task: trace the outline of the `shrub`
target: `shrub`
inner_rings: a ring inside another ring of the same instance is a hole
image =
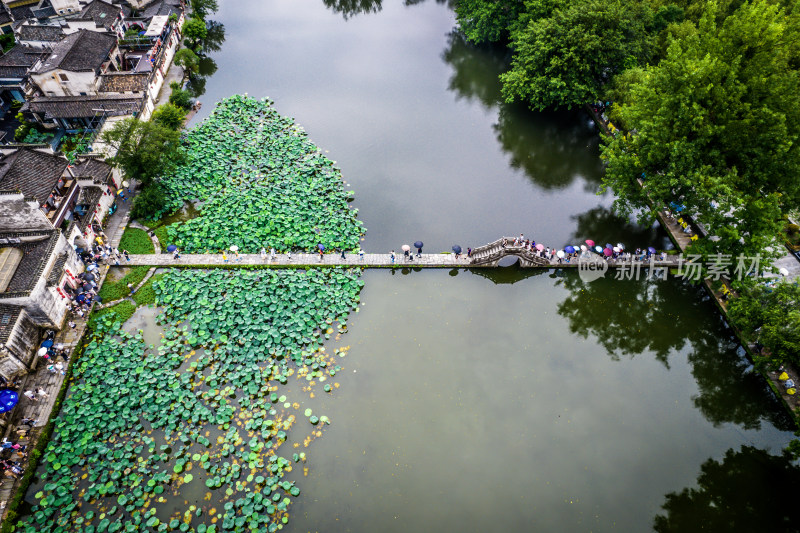
[[[166,202],[166,197],[161,186],[158,182],[154,181],[146,185],[139,195],[134,199],[131,211],[131,217],[138,219],[147,219],[152,218],[163,210]]]
[[[184,108],[175,105],[171,103],[166,103],[156,109],[152,116],[152,120],[164,126],[173,130],[177,130],[181,128],[186,115]]]
[[[169,99],[169,103],[181,108],[188,110],[192,107],[192,103],[191,94],[187,91],[181,88],[180,84],[176,82],[173,82],[169,85],[172,90]]]

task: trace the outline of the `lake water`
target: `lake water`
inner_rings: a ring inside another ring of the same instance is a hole
[[[761,378],[753,373],[732,335],[702,290],[673,281],[629,282],[602,280],[584,285],[574,273],[525,273],[509,268],[503,272],[366,271],[362,307],[341,343],[351,345],[340,390],[320,400],[334,423],[310,450],[303,495],[294,506],[290,531],[648,531],[667,494],[695,485],[702,463],[746,444],[778,453],[790,438],[791,423]],[[456,31],[453,10],[443,3],[285,1],[223,3],[216,18],[225,25],[227,41],[213,57],[219,68],[207,81],[200,120],[212,110],[212,103],[237,91],[272,98],[279,112],[293,116],[342,169],[368,231],[363,248],[372,251],[398,249],[401,244],[424,240],[428,251],[449,250],[451,245],[473,246],[521,232],[549,245],[576,244],[587,238],[636,246],[670,246],[662,230],[637,226],[611,215],[612,195],[597,195],[601,174],[597,133],[587,117],[579,113],[536,113],[501,102],[497,77],[508,60],[503,50],[469,46]]]
[[[288,531],[647,531],[670,493],[696,486],[703,463],[746,445],[776,453],[791,439],[791,423],[762,378],[753,370],[704,290],[674,281],[581,281],[575,272],[522,271],[513,267],[495,271],[365,271],[360,311],[348,319],[348,332],[329,347],[350,346],[335,380],[342,386],[313,399],[314,412],[328,415],[333,423],[307,448],[307,462],[289,475],[304,491],[292,505]],[[587,117],[578,113],[531,113],[522,106],[501,104],[497,79],[507,60],[502,50],[468,46],[456,32],[452,8],[443,3],[294,0],[223,2],[215,18],[226,26],[226,42],[212,56],[218,69],[205,80],[204,106],[194,122],[208,115],[217,100],[238,92],[271,97],[280,113],[294,117],[339,166],[356,195],[355,205],[368,230],[364,249],[383,252],[420,239],[430,252],[477,245],[520,232],[548,245],[580,244],[585,239],[639,246],[669,246],[663,230],[635,225],[610,214],[611,194],[597,196],[601,174],[597,134]],[[128,327],[149,327],[154,311],[139,312]],[[758,490],[779,494],[784,487],[777,483]],[[702,525],[703,515],[688,513],[694,523]],[[748,473],[759,474],[759,464],[750,462]],[[735,488],[734,475],[719,482]]]

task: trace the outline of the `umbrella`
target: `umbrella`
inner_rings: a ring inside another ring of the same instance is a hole
[[[779,375],[778,379],[782,380],[786,380],[789,379],[789,375],[785,372],[783,372]]]
[[[580,247],[581,251],[586,252],[588,249],[586,245],[581,245]]]
[[[321,243],[317,245],[317,247],[320,251],[324,251],[325,249],[324,245],[322,245]]]
[[[124,189],[119,189],[117,192],[118,195],[122,194],[124,191]]]
[[[621,243],[617,243],[617,247],[618,247],[623,250],[625,249],[625,246]]]
[[[575,252],[575,248],[572,246],[566,246],[564,249],[564,250],[567,254],[571,254]]]
[[[558,250],[556,255],[560,258],[563,258],[565,255],[564,251],[562,250]]]
[[[653,247],[648,247],[648,250],[651,254],[655,254],[656,253],[656,249]]]
[[[612,255],[613,253],[612,249],[610,248],[606,248],[602,250],[603,255],[607,256],[607,257]]]
[[[788,388],[794,387],[795,385],[794,381],[791,379],[789,379],[783,384]]]
[[[620,251],[621,253],[621,248],[617,246],[616,246],[612,248],[613,252],[619,253]]]
[[[410,251],[411,249],[412,248],[408,245],[404,244],[401,248],[404,252]]]
[[[594,248],[597,253],[602,253],[603,249],[603,248],[599,246],[595,246],[595,248]]]
[[[4,390],[0,391],[0,414],[11,410],[18,402],[19,398],[16,392],[9,389]]]
[[[783,267],[782,267],[779,269],[779,273],[784,276],[788,276],[789,274],[789,270]]]
[[[76,297],[76,301],[79,303],[85,303],[86,299],[86,297],[84,294],[80,294]]]
[[[174,252],[176,249],[177,251],[177,246],[173,244],[171,244],[167,246],[167,251],[170,252]]]
[[[539,243],[535,246],[538,251],[542,251],[546,248],[545,247],[543,244]]]
[[[125,187],[129,187],[129,182],[127,181],[123,181],[122,184]]]
[[[796,394],[796,389],[794,388],[790,388],[786,390],[787,394],[792,395]]]
[[[595,246],[595,242],[593,240],[589,239],[588,238],[585,242],[589,247],[593,247]]]
[[[229,247],[230,252],[231,251],[236,252],[240,249],[239,248],[237,245],[233,245]]]
[[[84,248],[79,247],[75,250],[77,254],[81,254],[81,253],[85,252]]]
[[[606,243],[605,245],[605,249],[606,248],[612,249],[613,248],[613,244],[609,243]]]
[[[87,266],[87,271],[91,271],[96,269],[98,267],[94,264],[91,264]]]
[[[81,279],[88,280],[86,281],[95,279],[94,278],[94,276],[88,273],[83,273],[79,276]]]
[[[421,241],[417,241],[414,243],[414,247],[418,248],[422,248],[423,246],[423,242]]]
[[[42,347],[38,350],[37,355],[40,356],[40,357],[46,354],[48,350],[46,347]]]
[[[459,254],[462,252],[462,248],[458,245],[454,245],[452,248],[453,252],[457,254]]]
[[[53,341],[51,340],[46,340],[40,345],[45,348],[49,348],[53,346]]]

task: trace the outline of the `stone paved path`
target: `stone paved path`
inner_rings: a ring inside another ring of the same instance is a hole
[[[277,254],[273,261],[262,259],[259,254],[240,254],[238,258],[233,253],[228,253],[226,262],[220,254],[182,254],[179,259],[173,259],[173,254],[130,255],[130,261],[122,260],[120,266],[199,266],[229,265],[233,267],[251,265],[268,265],[278,267],[298,267],[345,266],[371,268],[400,267],[444,268],[493,268],[494,265],[472,264],[470,259],[464,253],[457,259],[454,254],[425,254],[407,261],[401,253],[397,254],[393,263],[389,253],[377,254],[364,254],[363,259],[357,254],[346,254],[346,258],[342,259],[339,254],[324,254],[322,259],[316,254],[291,254],[291,260],[287,254]],[[552,261],[540,267],[547,268],[578,267],[577,259],[573,258],[571,263]],[[653,266],[677,266],[678,262],[677,256],[667,256],[666,261],[655,261]],[[614,267],[630,263],[620,260],[608,260],[608,266]],[[641,262],[642,266],[650,266],[649,261]],[[593,253],[593,257],[600,257]]]

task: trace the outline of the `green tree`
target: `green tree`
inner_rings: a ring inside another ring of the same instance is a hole
[[[469,41],[474,43],[493,42],[501,42],[509,39],[510,31],[526,8],[532,9],[533,4],[542,2],[536,2],[524,3],[518,0],[460,0],[456,6],[456,15],[460,27]],[[553,0],[544,0],[545,3],[553,3]]]
[[[633,83],[628,101],[617,112],[627,129],[636,133],[607,138],[602,157],[609,163],[603,183],[618,195],[615,207],[625,213],[652,205],[657,208],[678,201],[709,230],[714,239],[700,239],[691,250],[706,255],[717,253],[753,255],[765,251],[778,232],[781,206],[794,203],[800,198],[800,138],[800,92],[798,88],[798,40],[788,33],[792,26],[781,9],[765,0],[744,4],[719,26],[717,4],[709,3],[696,31],[670,43],[666,57],[656,66],[647,68],[639,80]],[[639,187],[639,178],[644,177],[644,187]]]
[[[204,20],[209,13],[215,13],[218,9],[218,0],[190,0],[190,4],[192,12],[192,15]]]
[[[177,51],[174,57],[174,62],[183,68],[184,72],[184,76],[190,76],[198,71],[200,60],[199,56],[190,48],[182,48]]]
[[[152,115],[152,120],[158,124],[173,130],[179,130],[181,127],[186,116],[186,110],[171,103],[165,103],[157,108]]]
[[[184,37],[190,48],[197,49],[199,43],[205,39],[208,33],[206,22],[202,19],[194,17],[190,17],[184,24],[182,29]]]
[[[190,92],[181,88],[181,85],[177,82],[170,82],[171,93],[169,99],[169,103],[181,108],[188,110],[192,105],[192,98]]]
[[[519,100],[526,102],[533,108],[565,107],[570,108],[597,100],[603,93],[603,89],[613,76],[623,70],[646,62],[650,55],[649,35],[645,28],[652,22],[652,11],[643,3],[636,0],[573,0],[563,7],[554,9],[548,17],[531,17],[527,23],[512,34],[512,44],[515,54],[510,71],[501,75],[504,96],[508,102]]]
[[[781,281],[770,286],[754,281],[749,281],[743,284],[739,295],[729,303],[728,312],[730,320],[746,335],[762,344],[769,353],[770,361],[777,363],[789,362],[796,365],[800,363],[800,286],[794,282]]]
[[[177,164],[183,160],[184,155],[180,145],[180,132],[165,127],[155,122],[146,122],[130,117],[115,124],[113,128],[103,133],[102,140],[117,149],[117,154],[109,161],[114,165],[123,169],[127,176],[137,179],[146,186],[156,177],[170,171]]]
[[[166,201],[166,196],[163,189],[158,181],[152,181],[138,194],[134,200],[131,210],[131,217],[142,220],[151,220],[156,218],[164,208]]]

